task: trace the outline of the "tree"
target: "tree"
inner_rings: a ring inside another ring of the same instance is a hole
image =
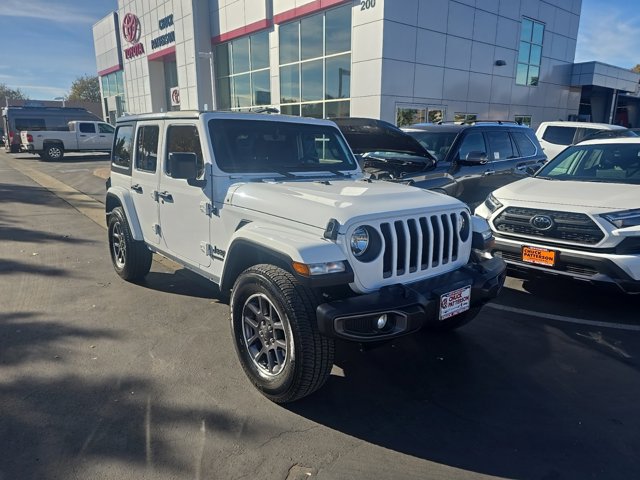
[[[85,75],[77,78],[73,81],[67,100],[97,102],[101,101],[98,76],[93,76]]]
[[[4,83],[0,83],[0,100],[4,99],[13,100],[25,100],[29,98],[18,88],[14,89],[11,88]],[[1,102],[4,104],[4,101]]]
[[[640,73],[640,64],[638,64],[630,70],[632,70],[632,71],[636,73]]]

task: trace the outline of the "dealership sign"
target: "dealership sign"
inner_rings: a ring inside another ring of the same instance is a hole
[[[176,31],[172,30],[157,37],[151,40],[151,48],[155,50],[156,49],[171,43],[175,43],[175,32]],[[171,14],[159,20],[159,26],[160,31],[165,30],[174,25],[173,18],[173,14]]]
[[[170,89],[171,105],[174,106],[179,106],[180,104],[180,91],[179,87],[174,87]]]
[[[139,56],[145,53],[143,44],[139,42],[141,34],[141,25],[137,16],[131,13],[127,13],[124,18],[122,24],[122,31],[124,39],[132,45],[124,50],[126,59],[131,59]]]

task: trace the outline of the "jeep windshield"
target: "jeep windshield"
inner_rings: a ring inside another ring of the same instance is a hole
[[[216,162],[220,169],[229,173],[277,173],[290,178],[292,172],[330,172],[334,174],[357,169],[357,165],[337,129],[331,126],[275,121],[236,119],[211,119],[208,124]]]
[[[640,184],[640,141],[612,143],[602,143],[587,145],[581,144],[567,148],[540,170],[534,177],[549,180],[566,180],[592,182],[631,184]]]

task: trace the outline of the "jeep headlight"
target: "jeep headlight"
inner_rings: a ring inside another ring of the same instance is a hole
[[[636,226],[640,225],[640,209],[632,209],[634,210],[629,210],[614,212],[606,214],[600,215],[605,219],[611,223],[618,228],[624,228]]]
[[[364,263],[371,262],[378,258],[382,250],[383,241],[379,232],[373,227],[365,225],[357,227],[350,236],[349,242],[352,253],[357,260]]]
[[[503,206],[496,198],[491,192],[487,197],[484,203],[484,204],[491,214]]]
[[[370,241],[370,237],[368,229],[364,226],[360,226],[355,229],[351,236],[350,242],[352,254],[356,257],[360,257],[366,252],[369,247]]]

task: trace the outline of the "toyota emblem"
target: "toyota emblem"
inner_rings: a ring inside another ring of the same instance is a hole
[[[132,44],[137,42],[140,38],[141,30],[140,22],[137,16],[131,13],[127,13],[124,18],[122,23],[123,35],[126,41]]]
[[[533,227],[538,230],[545,231],[549,230],[555,225],[551,217],[544,215],[537,215],[531,218],[530,222]]]

